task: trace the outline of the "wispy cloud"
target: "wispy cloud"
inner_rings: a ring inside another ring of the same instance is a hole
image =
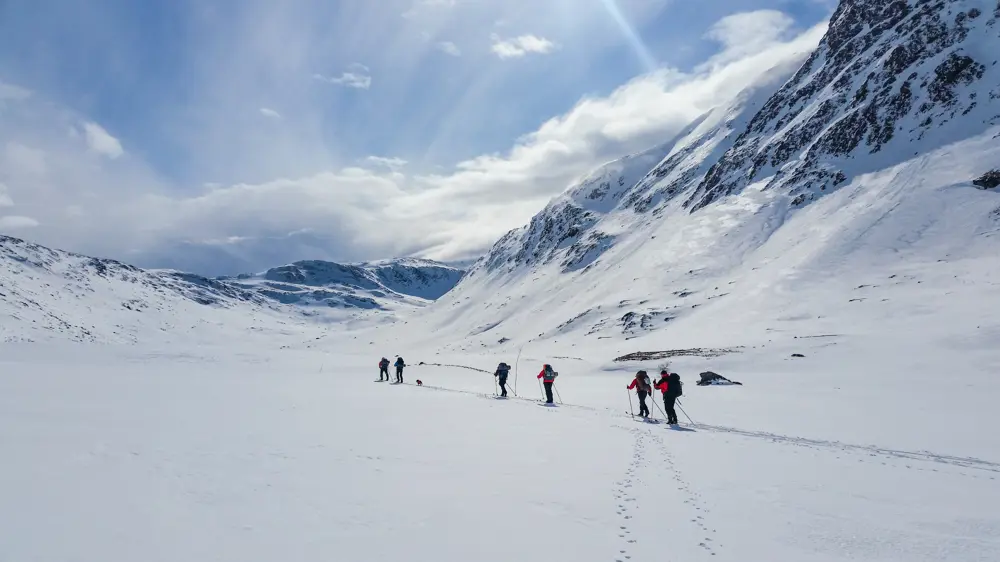
[[[555,43],[543,37],[539,37],[534,35],[522,35],[517,37],[504,39],[495,33],[491,35],[492,44],[491,51],[501,59],[516,58],[520,58],[532,53],[539,54],[546,54],[551,52],[558,48]]]
[[[123,155],[124,151],[119,140],[110,134],[102,127],[96,123],[92,122],[87,122],[82,124],[86,140],[88,146],[92,151],[112,159],[116,159]]]
[[[370,88],[372,80],[370,73],[370,69],[364,65],[359,63],[354,63],[344,72],[340,76],[332,77],[325,76],[321,74],[314,74],[313,78],[320,81],[332,84],[342,85],[346,87],[366,90]]]
[[[400,158],[394,157],[368,156],[365,160],[367,163],[375,166],[388,168],[394,170],[404,167],[408,162],[405,160]]]
[[[14,100],[14,101],[26,99],[31,96],[32,92],[30,90],[17,86],[5,83],[0,80],[0,102],[7,100]]]
[[[263,107],[259,109],[260,114],[267,118],[276,119],[281,119],[281,114],[274,110],[266,107]]]
[[[30,217],[13,215],[0,217],[0,229],[5,230],[14,230],[37,227],[40,223],[36,220]]]
[[[448,41],[445,41],[436,43],[436,48],[441,51],[449,55],[453,56],[458,57],[462,54],[460,49],[455,43]]]
[[[471,147],[459,163],[436,169],[418,153],[396,150],[401,145],[376,142],[364,130],[344,129],[350,144],[377,156],[346,152],[339,160],[308,152],[329,139],[331,118],[309,105],[317,92],[307,77],[317,68],[345,69],[341,76],[316,78],[347,87],[350,82],[370,87],[371,72],[365,67],[315,58],[311,43],[284,45],[290,35],[278,26],[280,41],[255,44],[264,53],[277,45],[288,48],[263,67],[250,65],[254,72],[222,76],[210,85],[230,95],[185,114],[188,123],[211,123],[180,137],[197,157],[206,152],[187,184],[152,171],[129,135],[129,158],[95,158],[79,124],[95,120],[34,95],[14,105],[24,110],[0,112],[0,169],[13,207],[2,209],[9,216],[31,218],[37,225],[30,234],[37,241],[83,252],[117,257],[148,266],[170,266],[210,273],[252,270],[298,259],[360,260],[410,254],[445,259],[469,257],[485,251],[502,233],[529,220],[549,199],[598,164],[670,139],[696,116],[725,101],[777,64],[792,64],[818,43],[821,26],[793,36],[779,19],[759,16],[758,23],[772,22],[757,39],[742,41],[721,22],[711,32],[721,51],[690,70],[666,68],[629,81],[605,96],[588,96],[512,142],[489,138],[488,149]],[[392,127],[378,135],[416,135],[417,142],[432,142],[441,124],[434,113],[422,113],[406,124],[398,118],[414,110],[414,88],[375,107]],[[385,68],[388,83],[390,70],[413,70],[444,36],[466,46],[486,35],[458,35],[429,27],[430,40],[421,40],[418,29],[412,29],[408,44],[424,50],[406,65]],[[276,108],[296,107],[275,130],[261,131],[258,105],[247,105],[245,99],[259,99]],[[519,65],[494,64],[505,72],[476,84],[456,79],[462,91],[494,85]],[[268,88],[252,90],[261,68],[281,74]],[[339,108],[339,119],[377,98],[374,92]],[[454,66],[474,60],[469,46]],[[209,180],[219,182],[211,189],[189,188]],[[464,118],[469,112],[447,112],[443,119]],[[531,28],[550,37],[550,27]],[[79,131],[76,139],[65,134],[70,127]],[[511,28],[523,29],[524,21],[512,21]],[[410,55],[397,44],[396,57]],[[212,121],[228,111],[229,120]],[[385,61],[377,62],[380,78]],[[461,96],[448,103],[465,103]]]
[[[0,208],[5,207],[9,207],[15,205],[12,199],[9,195],[7,186],[0,182]]]
[[[723,47],[722,51],[707,61],[706,65],[715,65],[722,64],[748,56],[783,38],[793,29],[795,22],[789,15],[776,10],[759,10],[731,15],[719,20],[708,32],[705,37],[719,42]]]
[[[412,6],[406,11],[401,14],[403,18],[411,19],[421,15],[421,13],[428,9],[443,8],[450,8],[455,6],[458,4],[458,0],[415,0]]]

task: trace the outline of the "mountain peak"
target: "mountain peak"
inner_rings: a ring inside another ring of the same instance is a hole
[[[840,4],[818,49],[789,82],[776,92],[749,124],[736,143],[711,170],[685,203],[693,212],[761,180],[767,189],[784,189],[793,196],[796,205],[804,204],[864,173],[870,172],[981,132],[999,123],[1000,69],[996,66],[1000,43],[996,11],[985,12],[993,0],[956,0],[951,2],[924,0],[846,0]]]

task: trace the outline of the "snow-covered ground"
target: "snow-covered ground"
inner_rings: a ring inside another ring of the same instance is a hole
[[[685,375],[684,409],[695,420],[676,429],[631,420],[624,391],[630,375],[594,365],[594,358],[556,359],[562,407],[536,406],[538,355],[527,348],[517,366],[518,398],[494,400],[491,376],[465,368],[416,365],[422,360],[492,369],[493,358],[409,356],[404,386],[375,382],[379,343],[360,354],[352,337],[323,349],[270,349],[225,341],[185,348],[6,344],[0,362],[0,519],[2,560],[260,560],[727,560],[884,561],[995,560],[1000,550],[1000,445],[988,423],[972,424],[972,411],[987,412],[998,389],[995,378],[929,369],[890,377],[857,368],[863,361],[819,368],[835,350],[816,343],[801,346],[806,359],[785,362],[776,349],[718,359],[675,361]],[[737,378],[744,387],[695,387],[693,373],[702,364],[727,372],[749,363]],[[910,424],[921,417],[936,431],[929,435]],[[914,348],[914,363],[936,354]]]
[[[1000,12],[992,0],[893,3],[853,0],[838,7],[824,42],[799,70],[775,69],[731,103],[701,117],[673,143],[603,166],[547,206],[529,225],[511,232],[452,289],[431,304],[460,274],[384,276],[394,263],[347,267],[306,261],[232,283],[174,272],[156,272],[0,239],[0,561],[133,560],[696,561],[1000,561],[1000,435],[991,428],[1000,387],[1000,194],[980,179],[1000,166],[1000,78],[995,61]],[[685,382],[680,428],[635,421],[625,387],[639,368],[655,373],[666,360]],[[333,283],[342,296],[421,302],[390,313],[289,306],[261,296],[270,283],[293,283],[289,303]],[[557,407],[540,406],[536,373],[546,361],[559,371]],[[379,357],[406,358],[405,386],[375,382]],[[514,365],[515,397],[497,401],[491,373],[500,360]],[[717,372],[743,386],[695,386],[703,371]]]

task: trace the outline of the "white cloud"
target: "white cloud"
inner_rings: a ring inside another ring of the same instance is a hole
[[[452,56],[458,57],[462,54],[460,49],[455,43],[448,41],[444,41],[436,44],[436,48],[443,52]]]
[[[523,57],[530,53],[541,54],[547,54],[558,48],[556,44],[546,38],[533,35],[523,35],[513,38],[504,39],[495,33],[491,35],[492,44],[491,51],[501,59],[516,58]]]
[[[317,80],[332,84],[341,85],[347,87],[366,90],[370,88],[372,80],[370,73],[370,69],[364,65],[359,63],[354,63],[344,72],[340,76],[334,77],[330,77],[319,74],[314,74],[313,78]]]
[[[782,12],[774,10],[761,10],[735,14],[722,19],[713,26],[705,36],[723,44],[723,51],[708,61],[709,64],[718,64],[733,61],[759,52],[783,38],[794,26],[795,22],[791,17]]]
[[[17,101],[24,100],[31,96],[32,92],[31,91],[15,85],[5,83],[0,80],[0,103],[6,100]]]
[[[456,6],[458,4],[458,0],[415,0],[411,8],[402,13],[402,17],[408,19],[412,19],[421,15],[429,9],[451,8]]]
[[[48,168],[46,161],[46,155],[44,151],[39,149],[28,146],[15,141],[11,141],[6,144],[4,155],[4,168],[10,173],[27,176],[42,176],[46,175]]]
[[[37,227],[40,223],[36,220],[30,217],[13,215],[0,217],[0,229],[7,230],[12,230]]]
[[[9,207],[14,205],[14,203],[8,192],[8,189],[6,185],[0,182],[0,208],[5,207]]]
[[[307,171],[283,174],[276,180],[235,183],[227,179],[209,189],[185,190],[166,183],[131,157],[113,165],[93,158],[64,133],[71,124],[85,120],[75,117],[68,121],[56,114],[44,128],[53,132],[47,137],[33,129],[31,149],[17,131],[0,120],[0,164],[11,200],[32,210],[38,241],[83,252],[120,257],[143,265],[170,266],[213,273],[253,270],[301,258],[359,260],[409,254],[445,259],[469,257],[485,250],[503,233],[524,223],[571,182],[600,163],[668,140],[699,114],[730,98],[775,64],[799,59],[817,44],[823,30],[821,26],[789,39],[776,18],[760,40],[740,41],[720,23],[713,31],[723,50],[708,62],[688,72],[666,69],[638,77],[606,96],[584,98],[568,111],[550,119],[501,153],[483,154],[432,174],[402,173],[410,167],[403,159],[386,155],[361,158],[353,168],[323,164]],[[346,72],[369,76],[368,69],[355,64]],[[218,181],[221,174],[204,173],[200,178]],[[293,158],[305,145],[295,144]]]
[[[87,144],[92,151],[112,159],[116,159],[123,155],[124,151],[118,139],[109,134],[106,130],[96,123],[92,122],[85,122],[83,126]]]
[[[276,111],[272,109],[264,107],[261,107],[259,110],[260,114],[267,118],[276,119],[280,119],[281,115]]]
[[[392,157],[369,156],[364,160],[368,163],[376,166],[388,168],[394,170],[404,167],[408,162],[405,160],[400,158]]]

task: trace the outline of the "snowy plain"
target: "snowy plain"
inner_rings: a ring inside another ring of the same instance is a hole
[[[517,366],[518,397],[497,401],[490,375],[464,368],[412,364],[404,373],[405,385],[375,382],[377,354],[360,354],[352,337],[319,349],[267,349],[258,342],[219,342],[185,349],[44,344],[5,346],[0,381],[0,441],[3,445],[0,559],[7,560],[699,560],[995,560],[1000,544],[1000,449],[993,431],[963,424],[971,407],[987,412],[991,403],[968,398],[997,392],[985,379],[943,383],[939,401],[919,401],[850,364],[835,383],[813,368],[821,345],[803,346],[805,364],[778,359],[780,347],[739,359],[674,361],[685,375],[703,362],[745,383],[743,387],[698,387],[686,376],[683,423],[679,428],[635,421],[626,413],[628,372],[577,360],[558,360],[561,407],[539,407],[536,374],[539,359],[526,350]],[[489,357],[452,356],[426,360],[489,369]],[[941,431],[925,435],[908,422],[924,417]],[[743,362],[755,363],[759,373],[731,374]],[[865,422],[841,428],[840,415]],[[950,383],[966,391],[946,392]]]
[[[503,240],[440,300],[388,313],[278,304],[247,288],[91,260],[4,241],[0,274],[0,561],[469,561],[1000,561],[1000,435],[992,427],[1000,383],[1000,193],[972,182],[1000,164],[996,48],[999,16],[992,1],[908,2],[909,12],[874,1],[843,2],[831,25],[835,42],[857,39],[855,58],[818,56],[784,99],[760,90],[706,115],[676,144],[603,166]],[[667,359],[618,360],[635,352],[662,352],[685,384],[680,427],[634,420],[626,387],[637,369],[656,372]],[[904,90],[888,62],[904,39],[918,57],[906,63],[928,79],[955,74],[928,106],[891,101]],[[766,108],[763,147],[785,159],[747,175],[753,143],[737,136]],[[858,135],[849,151],[827,134],[847,124],[864,133],[863,103],[871,103],[874,129],[893,116],[896,136]],[[544,362],[559,371],[557,407],[540,406],[536,374]],[[514,365],[515,396],[498,401],[491,373],[501,360]],[[408,361],[404,385],[376,382],[379,357]],[[817,184],[785,186],[778,173],[792,168],[816,174]],[[704,370],[744,383],[740,386],[695,386]],[[724,161],[727,181],[699,187],[711,167]],[[790,132],[818,125],[802,146],[783,143]],[[961,50],[983,60],[947,66]],[[693,213],[686,205],[696,190],[707,204]],[[866,97],[875,76],[886,78],[878,96]],[[786,122],[784,110],[804,110]]]

